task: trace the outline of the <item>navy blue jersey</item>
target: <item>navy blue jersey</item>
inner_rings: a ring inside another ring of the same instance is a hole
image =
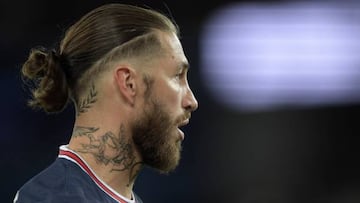
[[[142,203],[141,199],[134,193],[131,200],[124,197],[115,191],[104,182],[100,180],[87,164],[74,152],[66,148],[66,146],[61,146],[60,148],[59,157],[50,166],[23,185],[17,193],[14,200],[14,203],[82,203]]]

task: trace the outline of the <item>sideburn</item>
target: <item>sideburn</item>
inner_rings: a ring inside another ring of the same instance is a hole
[[[151,92],[152,87],[154,83],[154,78],[150,76],[147,74],[143,74],[143,81],[145,85],[145,89],[146,87],[144,94],[144,98],[150,98]]]

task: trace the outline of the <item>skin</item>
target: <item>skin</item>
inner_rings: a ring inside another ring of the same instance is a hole
[[[188,84],[187,75],[189,65],[180,42],[174,33],[156,32],[162,43],[163,52],[159,57],[155,57],[142,63],[138,58],[119,61],[113,64],[110,69],[100,74],[88,91],[81,99],[75,123],[72,137],[69,143],[69,148],[77,152],[90,166],[99,177],[116,191],[130,199],[133,185],[137,175],[145,164],[165,173],[175,170],[180,158],[181,145],[184,135],[179,128],[188,123],[192,112],[197,109],[198,104]]]

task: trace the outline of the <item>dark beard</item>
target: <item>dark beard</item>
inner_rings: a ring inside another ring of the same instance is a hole
[[[177,133],[175,122],[171,118],[169,114],[165,112],[161,105],[153,100],[149,99],[150,101],[147,106],[148,108],[144,109],[142,117],[135,122],[132,129],[133,135],[133,140],[141,155],[144,163],[149,166],[158,170],[163,173],[167,173],[175,169],[178,164],[180,159],[181,143],[180,139],[177,138],[176,131]]]

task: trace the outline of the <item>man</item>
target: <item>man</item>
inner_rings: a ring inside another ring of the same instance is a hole
[[[59,49],[47,50],[41,48],[33,49],[23,66],[22,71],[24,78],[34,82],[33,97],[29,104],[34,107],[39,107],[50,113],[61,111],[70,99],[76,107],[76,117],[72,136],[68,144],[60,147],[59,156],[52,165],[30,180],[17,192],[14,202],[18,203],[27,202],[141,202],[140,198],[133,193],[133,185],[137,175],[144,165],[154,168],[164,173],[174,170],[178,164],[180,158],[181,144],[185,134],[178,128],[188,124],[192,112],[197,109],[198,104],[187,82],[188,63],[179,40],[177,26],[165,16],[153,10],[122,4],[107,4],[95,9],[84,16],[67,30]]]

